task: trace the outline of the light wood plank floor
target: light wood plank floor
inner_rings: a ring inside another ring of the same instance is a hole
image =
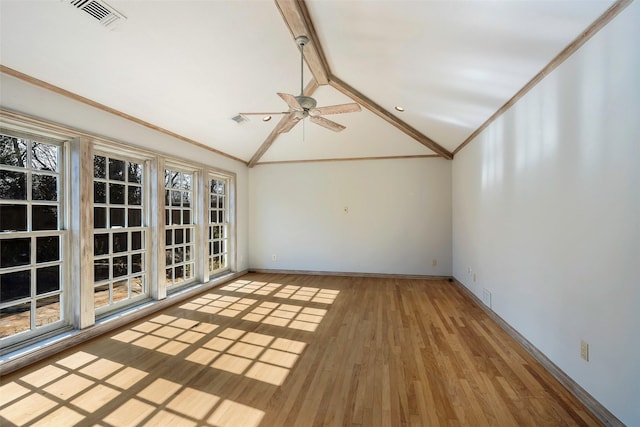
[[[89,425],[112,426],[147,425],[196,426],[440,426],[512,426],[601,425],[569,393],[477,307],[467,295],[448,281],[257,274],[250,274],[228,284],[2,378],[0,393],[0,425]]]

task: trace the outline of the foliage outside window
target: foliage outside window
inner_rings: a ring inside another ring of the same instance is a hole
[[[94,155],[94,306],[97,311],[107,311],[115,305],[148,295],[145,260],[146,242],[144,186],[144,163],[137,162],[106,155]]]
[[[228,179],[221,177],[211,177],[208,184],[210,196],[208,239],[208,263],[209,273],[214,274],[220,272],[228,268],[229,228],[229,183]]]
[[[18,335],[27,338],[65,324],[63,282],[65,253],[62,206],[61,202],[64,171],[62,165],[62,145],[44,138],[27,139],[10,135],[3,132],[0,136],[0,339],[4,341]]]
[[[185,285],[195,280],[195,224],[193,200],[194,192],[193,188],[194,174],[190,172],[166,169],[165,174],[165,229],[166,283],[168,287]]]

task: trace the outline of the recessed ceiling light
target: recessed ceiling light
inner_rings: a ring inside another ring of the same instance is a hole
[[[271,120],[272,118],[272,116],[271,115],[267,115],[262,118],[263,123],[264,122],[267,122]]]
[[[402,107],[400,106],[396,106],[394,107],[396,111],[400,112],[404,112],[406,110]]]

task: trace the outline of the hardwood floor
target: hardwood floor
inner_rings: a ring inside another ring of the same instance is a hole
[[[264,274],[250,274],[228,284],[2,378],[0,393],[0,425],[76,425],[127,426],[131,425],[212,426],[440,426],[512,426],[601,425],[598,421],[456,286],[443,280],[386,279]]]

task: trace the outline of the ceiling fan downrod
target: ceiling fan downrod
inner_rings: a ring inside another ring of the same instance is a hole
[[[302,114],[302,118],[306,117],[311,109],[315,108],[317,104],[315,99],[304,95],[304,46],[309,43],[309,38],[305,36],[298,36],[295,40],[300,48],[300,67],[301,71],[300,90],[300,95],[295,97],[299,104],[303,109]]]

